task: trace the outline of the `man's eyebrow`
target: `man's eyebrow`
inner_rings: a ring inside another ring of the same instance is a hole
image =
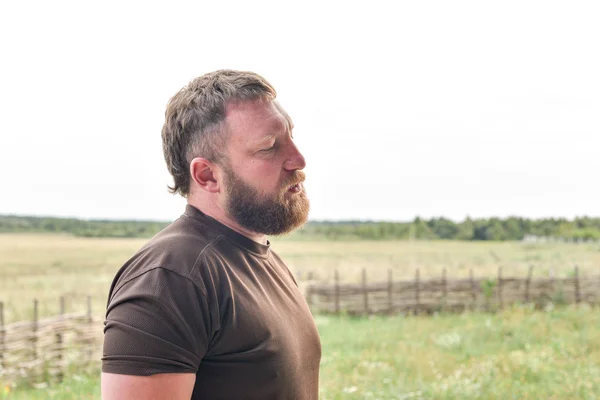
[[[274,137],[275,139],[276,134],[274,133],[273,133],[266,135],[264,138],[259,141],[259,143],[263,143],[272,140]]]
[[[274,132],[266,135],[266,136],[259,140],[259,143],[264,143],[276,138],[277,134],[275,132],[282,130],[290,131],[290,132],[294,129],[294,125],[291,119],[287,115],[284,119],[273,123],[271,128]]]

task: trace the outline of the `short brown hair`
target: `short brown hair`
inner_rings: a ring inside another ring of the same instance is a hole
[[[259,75],[252,72],[229,70],[219,70],[201,76],[193,80],[170,99],[165,112],[165,122],[162,129],[162,139],[164,156],[168,169],[174,180],[174,185],[169,187],[170,193],[178,193],[184,197],[189,194],[190,180],[189,165],[194,157],[203,157],[219,164],[223,159],[222,149],[226,146],[225,107],[230,102],[264,99],[275,100],[276,92],[272,85]]]

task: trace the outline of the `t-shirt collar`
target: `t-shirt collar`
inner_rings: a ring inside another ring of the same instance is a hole
[[[234,243],[243,248],[253,253],[255,253],[264,257],[269,255],[270,243],[268,240],[266,245],[257,242],[228,227],[217,220],[205,214],[194,206],[187,204],[184,215],[200,221],[206,224],[220,233]]]

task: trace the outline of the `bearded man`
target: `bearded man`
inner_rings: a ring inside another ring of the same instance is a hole
[[[317,399],[321,347],[315,324],[305,300],[285,264],[271,248],[267,236],[287,233],[303,224],[308,218],[309,203],[303,188],[305,160],[293,141],[293,122],[276,100],[276,91],[263,77],[251,72],[220,70],[194,79],[168,102],[162,136],[165,160],[174,180],[171,191],[187,198],[186,210],[182,216],[154,237],[119,270],[111,286],[106,314],[104,348],[102,362],[102,395],[105,400],[129,399]]]

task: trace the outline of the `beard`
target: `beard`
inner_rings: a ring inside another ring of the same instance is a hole
[[[231,217],[244,228],[254,232],[269,235],[280,235],[288,233],[301,226],[307,221],[310,205],[303,187],[300,193],[288,193],[288,189],[295,184],[300,185],[306,175],[301,171],[296,171],[282,186],[280,192],[272,195],[262,195],[256,188],[242,180],[230,168],[225,168],[227,200],[225,208]]]

